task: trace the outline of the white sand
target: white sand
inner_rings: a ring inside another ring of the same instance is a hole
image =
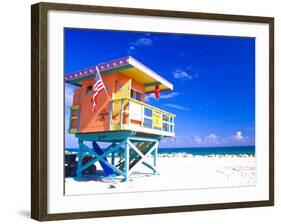
[[[65,183],[65,191],[66,195],[76,195],[102,193],[128,192],[149,191],[184,189],[214,188],[223,187],[254,186],[256,183],[256,158],[252,156],[201,156],[181,155],[177,154],[176,156],[172,156],[162,155],[157,158],[157,166],[159,175],[153,175],[149,169],[142,165],[132,174],[129,182],[121,182],[122,177],[117,177],[114,179],[102,178],[88,178],[83,181],[77,181],[72,178],[66,178]]]

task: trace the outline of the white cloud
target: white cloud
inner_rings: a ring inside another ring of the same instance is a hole
[[[235,135],[234,134],[234,139],[239,142],[243,141],[245,138],[242,134],[242,132],[241,131],[237,131]]]
[[[199,136],[194,136],[194,142],[198,144],[201,144],[203,141],[201,137]]]
[[[177,136],[172,138],[168,138],[161,144],[165,144],[161,147],[166,147],[166,145],[170,145],[170,144],[174,146],[184,147],[201,146],[199,147],[206,146],[217,146],[221,144],[219,137],[213,133],[212,133],[208,135],[204,137],[203,137],[199,135],[191,135]]]
[[[188,134],[182,136],[178,136],[171,138],[165,138],[160,142],[161,146],[161,148],[170,147],[201,147],[205,146],[208,147],[213,146],[211,147],[224,146],[234,146],[245,145],[245,143],[253,145],[255,144],[254,139],[254,137],[250,137],[245,135],[243,135],[241,131],[237,131],[235,134],[229,135],[225,137],[221,137],[215,134],[216,133],[211,133],[208,135],[204,136],[200,135]],[[239,141],[235,140],[239,138]]]
[[[132,43],[132,45],[139,46],[148,46],[152,45],[153,42],[151,41],[153,40],[147,37],[142,37],[144,38],[140,38],[136,40],[136,41]]]
[[[163,138],[160,142],[160,148],[168,148],[177,147],[181,147],[185,146],[184,147],[191,144],[190,138],[189,140],[188,137],[184,136],[176,136],[178,137]]]
[[[155,98],[155,94],[153,93],[148,93],[150,94],[146,94],[145,97],[145,101],[149,101],[151,99]]]
[[[161,95],[160,93],[160,98],[158,99],[169,99],[177,96],[180,94],[177,92],[170,92],[172,93]],[[154,99],[155,98],[155,94],[153,93],[149,93],[151,94],[147,94],[145,95],[145,99],[147,102],[151,99]]]
[[[161,95],[160,93],[160,99],[169,99],[179,95],[179,93],[177,92],[170,92],[172,93]]]
[[[127,51],[129,53],[134,53],[137,48],[140,47],[148,47],[152,45],[153,44],[153,40],[149,37],[151,35],[145,34],[144,37],[142,37],[130,43]]]
[[[135,47],[133,46],[129,46],[129,50],[133,51],[134,49],[135,51]]]
[[[253,141],[254,143],[254,138],[250,138],[249,136],[246,136],[242,134],[242,131],[238,131],[234,134],[229,136],[222,139],[222,142],[226,144],[248,143],[252,144]]]
[[[189,108],[175,104],[164,104],[164,106],[170,107],[175,109],[187,111],[189,110]]]
[[[210,134],[204,138],[204,143],[214,144],[212,143],[217,144],[219,143],[219,139],[218,138],[215,134],[212,133]]]
[[[174,78],[179,79],[185,79],[190,80],[194,77],[186,71],[180,69],[176,69],[173,73]]]

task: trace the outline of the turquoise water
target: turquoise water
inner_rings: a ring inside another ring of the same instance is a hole
[[[230,147],[203,147],[197,148],[199,147],[193,148],[159,148],[158,151],[159,154],[170,154],[183,153],[195,155],[242,155],[240,154],[247,155],[255,155],[255,146],[234,146]],[[79,150],[71,148],[67,148],[66,151],[72,152],[76,152]]]
[[[158,153],[160,154],[167,153],[165,154],[183,153],[195,155],[239,155],[243,154],[250,155],[255,155],[255,146],[235,146],[231,147],[214,147],[186,148],[160,148],[158,149]]]

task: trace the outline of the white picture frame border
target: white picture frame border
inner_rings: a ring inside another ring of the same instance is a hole
[[[141,208],[174,206],[253,201],[269,200],[269,135],[263,133],[269,133],[269,28],[269,24],[263,23],[206,20],[200,19],[174,18],[157,17],[95,13],[77,12],[72,12],[56,10],[49,10],[48,15],[48,126],[48,204],[48,213],[52,214],[61,213]],[[256,37],[256,100],[256,135],[257,181],[256,187],[185,190],[161,192],[150,192],[94,195],[72,196],[64,196],[63,191],[63,141],[64,129],[63,125],[64,121],[63,104],[64,71],[63,66],[63,27],[70,27],[94,29],[127,30],[155,32],[183,33],[209,35],[240,36]]]

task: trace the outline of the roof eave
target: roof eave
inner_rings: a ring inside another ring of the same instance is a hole
[[[150,69],[146,67],[146,66],[139,62],[135,59],[133,57],[129,56],[128,60],[129,64],[130,64],[134,67],[145,73],[158,82],[165,86],[166,86],[167,89],[172,90],[173,90],[173,84],[168,81]]]

